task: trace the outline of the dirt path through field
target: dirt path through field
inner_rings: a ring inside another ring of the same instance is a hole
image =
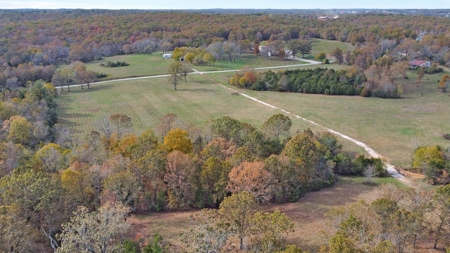
[[[244,93],[240,93],[232,88],[226,86],[220,83],[215,82],[214,80],[204,75],[209,72],[201,72],[194,70],[197,73],[203,76],[209,80],[216,83],[226,89],[228,89],[235,93],[243,96],[256,102],[264,105],[274,109],[278,109],[287,114],[297,118],[324,129],[325,130],[350,141],[363,148],[370,156],[383,159],[384,157],[371,148],[366,144],[344,134],[334,130],[321,125],[315,122],[275,106],[250,96]],[[405,177],[397,171],[393,165],[386,161],[384,161],[387,170],[390,175],[403,183],[411,187],[415,187],[413,182],[409,179]]]
[[[210,78],[206,76],[206,74],[215,73],[229,73],[238,71],[240,70],[205,71],[207,72],[196,71],[198,70],[193,69],[194,72],[189,74],[197,74],[203,76],[213,82],[221,86],[245,97],[269,107],[280,110],[285,113],[294,117],[305,121],[322,128],[327,131],[339,136],[350,141],[363,148],[368,153],[373,157],[378,158],[383,158],[381,155],[364,143],[346,135],[334,130],[321,125],[317,123],[285,110],[257,99],[248,95],[244,93],[239,93],[238,91],[217,82]],[[403,183],[411,187],[414,187],[414,183],[410,179],[406,178],[396,170],[394,166],[386,161],[385,160],[385,165],[389,174]],[[309,62],[306,64],[302,64],[279,66],[267,67],[255,68],[255,70],[264,70],[286,68],[299,66],[318,65],[322,63],[312,60],[308,60],[300,58],[293,58],[292,60]],[[170,75],[158,75],[154,76],[149,76],[119,79],[96,82],[90,85],[103,84],[120,81],[127,81],[143,79],[158,78],[167,77]],[[80,84],[74,84],[69,87],[74,87],[81,86]]]

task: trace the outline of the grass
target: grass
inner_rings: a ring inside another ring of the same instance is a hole
[[[442,93],[437,88],[437,81],[444,73],[425,76],[418,87],[416,83],[417,74],[411,71],[408,73],[409,79],[398,79],[397,83],[402,83],[405,92],[402,99],[387,99],[340,96],[329,96],[293,93],[263,92],[244,90],[239,91],[297,115],[301,116],[366,143],[394,165],[406,168],[410,167],[414,149],[421,145],[441,145],[447,149],[449,142],[442,138],[442,134],[450,132],[450,126],[445,119],[450,118],[450,110],[447,110],[449,97],[447,93]],[[282,111],[259,104],[242,96],[232,96],[230,91],[222,87],[216,83],[226,84],[233,73],[218,73],[205,75],[210,79],[195,75],[189,75],[187,83],[182,82],[177,92],[173,91],[166,78],[158,78],[116,82],[94,85],[90,91],[73,88],[71,93],[63,93],[57,100],[59,105],[58,112],[61,122],[70,126],[80,135],[95,129],[95,123],[99,118],[115,113],[123,113],[133,118],[135,132],[139,133],[148,128],[154,128],[159,118],[168,113],[174,113],[184,122],[206,127],[208,120],[227,115],[251,124],[258,128],[272,115]],[[292,135],[309,127],[314,131],[323,131],[323,129],[293,117]],[[348,141],[342,140],[345,152],[364,153],[363,149]],[[332,64],[325,67],[342,68],[346,67]],[[317,67],[315,66],[305,66],[304,68]]]
[[[205,127],[208,121],[225,115],[253,124],[258,127],[273,114],[278,111],[253,102],[245,97],[232,95],[230,91],[198,75],[190,75],[187,82],[181,82],[178,86],[178,91],[174,91],[172,85],[168,84],[167,78],[159,78],[124,81],[94,85],[91,90],[72,89],[71,93],[63,93],[57,99],[60,122],[68,125],[79,134],[88,133],[95,129],[95,122],[102,117],[115,113],[124,113],[132,118],[135,132],[139,133],[148,128],[154,128],[160,118],[168,113],[175,113],[182,121],[200,126]]]
[[[446,149],[449,145],[448,141],[442,138],[442,134],[450,132],[450,126],[445,119],[450,118],[450,110],[447,110],[450,97],[447,93],[442,93],[437,88],[437,81],[444,73],[424,76],[420,86],[416,87],[416,73],[409,72],[410,79],[397,80],[403,85],[405,92],[402,99],[388,99],[339,96],[331,96],[291,93],[269,92],[262,92],[247,90],[240,91],[270,104],[306,118],[368,144],[371,147],[382,155],[396,166],[410,167],[414,150],[421,145],[443,145]],[[225,84],[224,80],[215,76],[216,80]]]
[[[354,46],[352,44],[344,42],[339,41],[335,41],[319,39],[312,39],[312,54],[315,55],[320,52],[330,53],[337,47],[339,47],[343,52],[348,51],[352,51],[354,50]]]
[[[281,59],[277,57],[273,57],[270,59],[259,55],[249,54],[248,53],[241,56],[243,57],[237,58],[235,62],[231,62],[224,60],[216,61],[213,66],[208,66],[204,65],[200,66],[194,66],[194,68],[200,71],[209,71],[232,70],[237,70],[242,68],[246,66],[249,66],[253,68],[262,67],[282,66],[287,65],[285,66],[291,65],[304,64],[305,62],[298,61],[286,59]]]
[[[320,191],[308,193],[297,201],[293,203],[277,204],[272,204],[259,207],[265,211],[279,210],[285,214],[293,221],[295,232],[290,234],[287,238],[287,244],[299,245],[302,249],[311,252],[318,252],[321,245],[325,244],[326,240],[323,233],[327,228],[325,215],[331,208],[355,202],[370,193],[376,186],[362,184],[364,178],[352,177],[340,177],[338,182],[330,188],[323,189]],[[132,226],[131,232],[127,236],[132,239],[139,233],[145,236],[143,238],[150,238],[151,233],[160,233],[165,241],[180,248],[182,247],[180,240],[179,234],[190,227],[189,217],[198,211],[190,211],[186,212],[177,212],[155,213],[147,215],[139,215],[131,218]],[[382,181],[393,181],[387,178]]]
[[[94,72],[103,73],[107,75],[107,77],[100,80],[118,79],[119,78],[129,77],[147,76],[163,74],[167,74],[169,72],[167,70],[169,66],[173,61],[170,59],[166,59],[162,58],[162,53],[155,53],[148,55],[141,54],[133,55],[123,55],[104,58],[103,60],[91,62],[87,64],[87,69]],[[110,61],[113,62],[121,61],[120,62],[126,61],[130,66],[112,68],[100,66],[101,63],[106,63]]]
[[[109,80],[130,77],[150,76],[164,74],[168,74],[168,68],[173,61],[172,59],[164,59],[161,52],[156,52],[149,55],[138,54],[140,55],[123,55],[104,58],[103,60],[95,61],[86,64],[88,70],[100,73],[108,75],[104,78],[99,79],[101,80]],[[203,71],[231,70],[240,69],[245,66],[258,67],[265,67],[303,64],[304,62],[289,60],[283,60],[276,57],[269,59],[251,54],[243,54],[242,57],[237,58],[235,62],[230,62],[223,60],[218,61],[212,66],[205,65],[197,66],[193,66],[196,70]],[[102,66],[99,64],[110,62],[108,61],[115,62],[119,61],[121,62],[125,61],[130,65],[128,66],[111,68]]]

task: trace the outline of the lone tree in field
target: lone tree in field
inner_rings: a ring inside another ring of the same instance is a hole
[[[300,44],[298,49],[302,56],[303,58],[305,54],[310,54],[312,49],[312,46],[311,41],[307,40],[300,40]]]
[[[181,80],[183,71],[183,67],[181,62],[175,62],[170,65],[168,70],[169,72],[169,82],[174,85],[174,90],[177,90],[176,87],[179,81]]]
[[[448,87],[450,82],[450,76],[448,74],[444,74],[446,75],[442,76],[441,80],[439,84],[439,88],[440,87],[442,92],[444,93]]]
[[[186,78],[188,74],[189,73],[193,71],[192,66],[189,62],[182,62],[181,67],[181,76],[184,77],[184,81],[186,82],[187,81]]]
[[[331,55],[332,55],[337,59],[335,60],[339,63],[337,64],[342,64],[344,60],[343,51],[338,47],[337,47],[332,51]]]

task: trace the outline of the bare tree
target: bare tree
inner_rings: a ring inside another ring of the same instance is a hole
[[[57,239],[61,240],[61,246],[57,251],[58,253],[79,252],[98,252],[105,253],[116,252],[120,244],[116,244],[130,228],[130,224],[126,220],[126,216],[129,212],[129,208],[124,206],[119,203],[110,203],[110,202],[100,207],[97,212],[92,212],[90,213],[86,207],[79,207],[69,222],[62,225],[62,233],[58,235]]]

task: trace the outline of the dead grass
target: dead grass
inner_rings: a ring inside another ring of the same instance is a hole
[[[278,209],[289,217],[294,223],[295,232],[290,234],[287,238],[288,244],[298,245],[303,249],[312,252],[318,252],[320,246],[327,243],[323,232],[327,230],[327,227],[325,215],[331,208],[355,202],[373,190],[374,186],[362,184],[360,178],[342,177],[334,186],[315,192],[308,193],[295,203],[277,204],[273,204],[262,206],[261,209],[265,211],[272,211]],[[181,232],[189,227],[189,217],[198,211],[188,211],[186,212],[174,212],[154,213],[147,215],[137,215],[131,218],[132,229],[128,236],[129,238],[133,238],[139,233],[148,239],[153,233],[160,233],[166,242],[181,248],[180,238],[179,236]],[[432,244],[423,244],[426,246]]]

